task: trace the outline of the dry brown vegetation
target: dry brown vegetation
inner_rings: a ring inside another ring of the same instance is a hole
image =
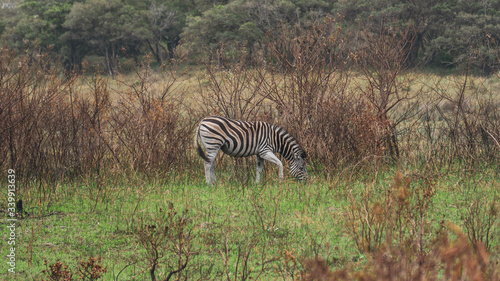
[[[62,76],[56,67],[45,65],[44,56],[32,57],[3,50],[1,60],[1,139],[3,144],[0,153],[2,167],[12,167],[25,176],[35,179],[54,180],[94,174],[100,176],[103,171],[116,174],[125,172],[166,173],[172,165],[181,163],[187,158],[194,121],[187,117],[178,96],[173,97],[170,88],[174,82],[167,77],[160,90],[152,90],[153,76],[147,67],[138,70],[135,79],[130,83],[116,79],[122,86],[121,91],[114,93],[110,87],[109,80],[99,75],[83,76],[76,75]],[[113,92],[114,99],[109,98]]]
[[[354,164],[368,157],[383,158],[387,156],[397,161],[438,166],[459,162],[468,164],[498,163],[500,144],[500,123],[498,95],[481,79],[474,79],[466,70],[461,76],[424,79],[422,75],[405,68],[407,38],[411,30],[398,31],[393,34],[363,33],[357,44],[367,48],[350,49],[348,39],[333,19],[328,19],[304,28],[283,28],[277,39],[270,37],[268,43],[270,62],[251,68],[244,65],[244,53],[225,61],[224,66],[209,64],[197,87],[183,87],[175,64],[154,72],[147,65],[137,69],[134,75],[115,77],[113,81],[97,74],[88,76],[72,74],[62,76],[58,68],[47,63],[44,56],[1,50],[1,135],[1,166],[14,168],[21,173],[34,178],[55,179],[103,172],[142,172],[162,175],[173,166],[186,166],[193,161],[189,151],[193,129],[203,116],[215,114],[248,120],[263,120],[282,125],[295,135],[306,148],[313,166],[328,174],[338,168]],[[352,73],[353,66],[362,71]],[[189,92],[198,89],[199,96]]]
[[[181,67],[174,64],[154,72],[146,64],[132,75],[109,78],[98,75],[61,74],[58,67],[48,64],[44,57],[2,49],[0,55],[0,169],[10,168],[29,181],[55,182],[91,177],[100,185],[109,177],[138,174],[157,178],[183,173],[200,164],[191,149],[194,128],[203,116],[215,114],[248,120],[262,120],[281,125],[295,135],[309,155],[310,166],[315,177],[330,179],[332,174],[352,173],[382,165],[412,166],[424,172],[407,177],[397,174],[392,185],[380,190],[348,195],[350,206],[345,215],[350,234],[360,252],[368,253],[370,257],[363,269],[348,268],[333,272],[319,259],[300,261],[291,251],[284,251],[281,257],[262,256],[262,264],[281,261],[281,275],[313,280],[348,279],[371,280],[435,280],[443,277],[448,280],[499,280],[498,265],[489,260],[491,230],[498,222],[498,199],[489,200],[479,197],[465,216],[465,234],[449,226],[456,238],[450,241],[448,231],[441,231],[433,241],[423,238],[429,235],[426,219],[428,207],[435,191],[433,172],[458,164],[473,170],[489,165],[497,170],[500,159],[500,97],[484,79],[472,77],[465,66],[462,76],[426,79],[424,74],[406,69],[406,61],[409,29],[385,33],[366,33],[357,38],[344,34],[335,21],[328,18],[311,26],[291,28],[283,26],[280,35],[268,39],[269,58],[253,68],[246,67],[244,52],[222,64],[208,64],[197,86],[182,87],[177,72]],[[170,276],[182,271],[195,251],[190,248],[190,232],[184,228],[184,217],[171,210],[152,222],[145,222],[136,233],[146,251],[152,279],[159,259],[169,250],[159,244],[167,240],[179,252],[169,260]],[[249,277],[248,259],[258,240],[251,240],[238,248],[236,269],[243,280]],[[71,278],[71,273],[59,263],[47,269],[47,274]],[[254,202],[253,206],[263,230],[273,225]],[[219,253],[229,279],[228,250],[221,244]],[[223,229],[204,238],[219,243],[227,238]],[[247,181],[253,165],[245,165],[247,178],[237,175],[238,182]],[[235,163],[226,157],[222,163]],[[197,88],[198,94],[189,93]],[[355,49],[351,45],[365,47]]]
[[[78,266],[76,270],[79,275],[79,280],[87,280],[92,281],[97,280],[101,278],[103,274],[107,272],[107,267],[103,267],[101,263],[103,259],[100,257],[96,258],[91,256],[88,261],[80,261]],[[50,266],[46,260],[44,263],[46,269],[41,272],[45,274],[48,279],[46,280],[59,281],[70,281],[75,279],[73,277],[74,273],[70,270],[68,265],[64,265],[60,260]]]
[[[451,240],[448,233],[440,233],[434,242],[432,248],[423,255],[399,245],[386,244],[375,253],[361,270],[350,268],[335,271],[331,271],[322,259],[308,260],[304,262],[304,271],[302,275],[303,280],[410,280],[500,280],[500,275],[498,265],[491,261],[488,253],[483,247],[474,250],[464,234],[458,230],[454,229],[457,238]]]

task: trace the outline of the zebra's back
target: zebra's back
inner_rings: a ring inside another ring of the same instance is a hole
[[[237,120],[216,116],[212,116],[204,119],[200,122],[199,130],[198,134],[205,140],[206,150],[217,149],[220,147],[226,154],[236,157],[244,157],[257,154],[266,144],[266,139],[268,138],[273,125],[259,121],[249,122]]]
[[[305,180],[308,178],[305,161],[306,155],[294,137],[281,127],[259,121],[248,122],[216,116],[204,118],[199,124],[195,140],[195,144],[199,154],[204,160],[206,180],[207,184],[216,182],[214,167],[214,162],[219,150],[229,155],[236,157],[244,157],[252,155],[257,155],[257,167],[256,182],[259,182],[264,160],[278,165],[280,182],[283,178],[283,165],[280,159],[276,157],[275,153],[279,154],[290,163],[290,173],[299,180]],[[199,140],[206,151],[206,156],[198,141]]]

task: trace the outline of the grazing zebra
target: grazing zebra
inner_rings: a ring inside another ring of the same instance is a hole
[[[281,161],[276,157],[274,153],[280,153],[290,164],[290,170],[291,174],[301,181],[306,180],[308,176],[305,163],[306,154],[295,139],[282,127],[259,121],[251,122],[240,121],[217,116],[212,116],[204,119],[200,122],[195,139],[195,144],[199,154],[205,161],[205,172],[207,184],[215,183],[216,179],[214,169],[215,167],[214,162],[220,149],[227,154],[236,157],[244,157],[253,155],[257,155],[257,167],[256,182],[259,182],[261,173],[263,168],[264,160],[274,163],[279,167],[279,177],[281,182],[283,178],[283,166]],[[200,146],[199,142],[200,140],[206,151],[206,156]]]

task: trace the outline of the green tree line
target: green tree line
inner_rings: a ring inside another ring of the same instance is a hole
[[[111,75],[118,70],[120,61],[124,59],[138,64],[147,54],[151,54],[157,63],[161,64],[177,56],[182,51],[195,64],[201,58],[212,60],[220,53],[230,53],[235,50],[244,50],[249,64],[260,55],[267,55],[266,40],[276,35],[282,25],[299,26],[327,16],[334,17],[346,34],[356,34],[361,30],[377,32],[411,26],[409,53],[409,63],[437,67],[454,67],[460,63],[473,61],[476,66],[487,72],[498,67],[496,42],[500,40],[500,0],[480,0],[476,1],[456,0],[416,0],[412,1],[398,0],[145,0],[51,0],[33,1],[27,0],[14,2],[0,9],[0,33],[2,47],[22,50],[35,47],[38,52],[49,52],[55,60],[61,61],[67,70],[80,69],[85,58],[96,58]]]

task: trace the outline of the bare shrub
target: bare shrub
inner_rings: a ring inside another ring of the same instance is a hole
[[[379,142],[383,128],[376,116],[370,109],[370,105],[359,101],[350,101],[341,97],[327,101],[319,105],[315,115],[317,119],[316,124],[310,129],[311,133],[308,138],[306,138],[312,159],[320,164],[328,171],[334,168],[339,168],[346,165],[357,163],[368,156],[377,155],[382,155],[386,147]]]
[[[325,261],[320,258],[313,259],[305,259],[303,263],[304,263],[304,270],[300,273],[301,280],[306,280],[310,281],[317,280],[348,280],[354,277],[352,273],[347,271],[348,270],[331,271]]]
[[[296,254],[295,249],[288,250],[286,249],[281,250],[283,251],[279,251],[278,261],[275,265],[276,269],[280,273],[282,278],[285,280],[288,278],[292,278],[292,280],[299,274],[302,263],[301,263],[297,253]]]
[[[275,63],[268,66],[269,72],[263,72],[261,76],[268,77],[263,85],[263,93],[272,103],[275,110],[276,120],[294,134],[304,147],[312,160],[317,161],[316,165],[328,171],[345,163],[358,161],[367,156],[380,154],[382,147],[378,145],[380,124],[366,103],[347,90],[349,82],[349,73],[346,68],[348,60],[347,36],[343,32],[338,21],[329,17],[322,20],[312,20],[303,26],[289,27],[282,25],[278,37],[269,37],[268,43],[271,54],[270,60]]]
[[[139,171],[151,174],[168,173],[173,164],[186,161],[195,121],[183,110],[182,89],[173,87],[177,77],[171,69],[154,76],[148,66],[136,71],[137,80],[131,83],[121,80],[126,89],[117,91],[115,99],[108,79],[97,74],[87,77],[75,74],[64,77],[57,66],[46,63],[47,59],[43,56],[32,57],[26,54],[4,50],[0,56],[0,148],[0,168],[14,168],[18,174],[30,179],[61,180],[65,178],[91,175],[97,177],[99,185],[105,179],[104,175],[126,171]],[[165,79],[165,83],[157,83],[160,79]]]
[[[202,109],[202,115],[219,115],[230,118],[245,120],[254,120],[263,110],[265,97],[256,94],[261,92],[262,84],[265,78],[258,75],[257,71],[252,69],[245,65],[244,61],[239,61],[227,65],[225,69],[221,69],[216,65],[210,64],[206,64],[205,68],[208,78],[206,90],[200,87],[200,102]]]
[[[417,97],[420,91],[410,91],[414,79],[412,75],[406,72],[410,53],[409,47],[416,36],[412,25],[408,24],[405,30],[381,22],[377,30],[363,29],[358,35],[358,50],[353,51],[354,60],[363,78],[363,83],[359,83],[357,87],[366,100],[372,105],[379,119],[379,123],[384,125],[384,138],[390,155],[395,158],[399,158],[400,154],[396,130],[398,124],[415,114],[416,105],[407,102]]]
[[[91,256],[88,261],[80,261],[79,266],[73,271],[77,271],[80,275],[79,280],[86,280],[90,281],[99,280],[102,276],[102,274],[107,272],[107,267],[103,267],[101,263],[102,260],[100,256],[96,258]],[[44,263],[46,269],[41,272],[48,276],[48,280],[57,281],[67,281],[74,280],[72,270],[70,270],[68,265],[64,265],[61,261],[58,261],[52,265],[48,265],[47,259]]]
[[[498,163],[500,147],[497,140],[499,132],[500,120],[498,98],[482,81],[476,82],[466,68],[463,75],[450,78],[448,82],[453,86],[448,86],[444,83],[437,83],[432,87],[439,99],[432,109],[428,110],[425,117],[425,142],[433,144],[428,148],[434,155],[432,160],[437,160],[446,165],[457,163],[463,163],[468,166],[486,163]]]
[[[47,280],[58,281],[66,281],[73,280],[73,273],[71,273],[68,269],[68,265],[64,265],[62,262],[58,261],[54,264],[50,265],[47,264],[49,263],[45,260],[44,264],[46,268],[46,269],[41,272],[45,274],[46,274],[49,279]]]
[[[500,190],[500,185],[496,182],[492,183],[488,180],[473,180],[468,184],[463,184],[457,191],[457,199],[455,199],[465,231],[465,233],[474,247],[480,243],[487,250],[493,250],[493,245],[496,238],[500,233],[500,204],[498,195],[493,196],[489,195],[490,191],[494,194],[498,194]]]
[[[160,208],[154,215],[147,217],[145,216],[141,218],[135,234],[137,240],[146,251],[147,266],[152,280],[157,280],[156,273],[157,269],[164,271],[165,277],[160,280],[169,280],[176,275],[180,276],[181,271],[185,270],[191,258],[197,254],[193,249],[193,239],[191,222],[187,211],[179,213],[175,210],[173,204],[169,203],[167,209]]]
[[[485,118],[482,129],[493,141],[497,152],[500,151],[500,103],[498,99],[497,93],[490,92],[487,100],[484,104],[482,110],[484,113]],[[500,64],[500,52],[498,46],[488,33],[487,36],[494,47],[495,58],[498,64]],[[497,78],[500,78],[500,72],[498,71],[494,73]],[[500,153],[492,154],[493,155],[500,155]],[[496,159],[496,160],[498,164],[498,159]]]
[[[335,271],[330,270],[322,259],[305,259],[304,264],[304,270],[301,274],[303,280],[500,280],[500,273],[494,261],[490,261],[490,255],[484,248],[482,244],[475,250],[461,231],[453,224],[441,230],[433,243],[432,248],[422,256],[416,254],[412,249],[408,249],[404,244],[385,244],[369,258],[368,263],[359,269],[348,267]],[[454,234],[456,238],[450,241],[450,233]]]
[[[429,236],[426,218],[434,192],[434,182],[431,177],[423,177],[419,175],[404,176],[398,171],[393,180],[393,184],[383,189],[375,191],[370,185],[358,195],[349,193],[350,206],[346,208],[347,220],[347,225],[359,251],[366,252],[375,252],[384,242],[387,244],[397,242],[401,245],[405,245],[421,255],[425,253],[426,246],[424,237]]]
[[[297,270],[298,265],[289,259],[294,259],[293,254],[286,250],[280,252],[280,256],[276,257],[273,253],[274,246],[281,244],[282,239],[288,235],[287,230],[277,226],[279,211],[279,207],[283,193],[279,191],[272,199],[273,206],[269,208],[262,203],[262,194],[258,193],[250,198],[251,201],[244,213],[248,214],[249,218],[248,224],[242,225],[234,220],[240,220],[239,216],[232,216],[221,222],[214,223],[210,222],[206,222],[202,224],[202,231],[203,243],[211,250],[208,250],[219,258],[219,263],[222,263],[222,268],[215,267],[216,279],[239,280],[258,280],[261,278],[266,278],[266,273],[277,271],[286,279],[292,276],[291,271]]]
[[[469,239],[475,247],[480,242],[486,249],[490,249],[495,236],[495,226],[499,226],[500,217],[498,213],[500,208],[498,198],[493,198],[491,201],[484,197],[480,197],[472,202],[466,212],[464,219],[464,226]]]
[[[345,46],[343,40],[343,34],[339,24],[333,19],[328,17],[323,20],[312,20],[304,26],[289,27],[283,24],[276,38],[268,37],[268,44],[271,51],[271,61],[275,61],[271,74],[275,74],[266,81],[266,92],[270,100],[274,102],[279,115],[285,119],[295,117],[299,119],[292,121],[301,129],[310,127],[312,122],[311,117],[316,108],[317,104],[321,104],[328,97],[342,92],[346,86],[345,66],[346,62]]]
[[[92,281],[93,280],[97,280],[101,278],[103,273],[107,273],[107,267],[103,267],[101,263],[102,259],[101,257],[96,258],[92,257],[90,257],[88,261],[81,261],[78,270],[80,274],[80,279]]]
[[[167,71],[163,73],[155,74],[147,65],[136,71],[135,80],[130,82],[118,77],[120,83],[126,88],[118,93],[119,97],[111,117],[112,122],[111,126],[115,138],[114,142],[118,149],[117,153],[125,166],[130,169],[149,173],[153,172],[166,173],[173,164],[186,161],[188,148],[192,141],[192,134],[195,124],[183,110],[182,89],[174,87],[177,78],[173,72]]]
[[[74,159],[71,147],[73,141],[74,131],[71,121],[71,108],[67,100],[66,92],[71,92],[74,85],[74,79],[63,80],[56,66],[48,65],[46,56],[42,55],[33,57],[27,53],[18,53],[8,50],[2,49],[0,57],[0,144],[0,166],[16,169],[19,174],[28,177],[44,176],[46,179],[59,178],[66,173],[74,170]]]
[[[70,122],[73,123],[75,131],[74,134],[74,153],[78,156],[76,164],[79,172],[88,173],[95,173],[99,176],[101,170],[107,167],[106,163],[110,145],[108,142],[105,132],[108,124],[109,113],[111,109],[110,93],[105,79],[99,75],[95,75],[90,77],[87,81],[90,91],[88,94],[80,93],[72,98],[72,113]]]
[[[431,239],[432,230],[427,220],[428,212],[434,193],[434,180],[432,176],[425,177],[418,175],[404,176],[399,172],[395,175],[393,184],[378,197],[370,188],[361,193],[361,197],[350,196],[351,205],[347,209],[347,225],[359,250],[365,252],[369,258],[369,262],[361,272],[356,273],[357,277],[367,280],[399,280],[403,278],[409,280],[419,280],[439,277],[440,272],[445,271],[445,280],[456,280],[466,275],[466,279],[487,280],[499,280],[498,270],[494,261],[490,262],[488,250],[498,207],[495,199],[487,204],[482,201],[474,201],[465,212],[464,223],[466,234],[453,225],[447,227],[457,238],[455,242],[449,242],[448,235],[443,221],[440,229],[437,233],[437,238]],[[335,273],[350,276],[355,273],[348,267]],[[332,274],[327,271],[328,277]]]
[[[34,59],[24,53],[2,52],[1,63],[4,67],[0,69],[0,76],[7,80],[0,82],[0,98],[5,109],[0,109],[1,121],[0,137],[2,142],[9,145],[0,147],[1,153],[9,163],[1,159],[0,165],[7,165],[25,176],[33,178],[57,179],[100,170],[103,161],[106,155],[107,147],[103,133],[106,114],[110,107],[107,89],[103,81],[97,76],[92,77],[90,86],[91,94],[84,97],[77,92],[75,82],[79,77],[75,75],[64,79],[57,66],[46,64],[45,56],[38,56]]]

